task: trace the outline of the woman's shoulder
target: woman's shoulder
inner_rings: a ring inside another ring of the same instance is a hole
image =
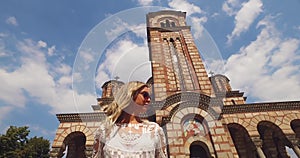
[[[144,122],[143,120],[143,124],[147,125],[158,126],[159,126],[156,122],[152,122],[152,121],[145,120]]]
[[[143,122],[146,126],[151,127],[154,129],[158,130],[162,130],[162,128],[158,123],[149,121],[145,121]]]

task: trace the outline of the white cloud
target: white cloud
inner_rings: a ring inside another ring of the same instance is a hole
[[[6,53],[5,46],[1,41],[0,39],[0,57],[4,57],[9,55]]]
[[[83,57],[84,61],[86,61],[88,63],[92,62],[93,60],[94,62],[94,57],[92,52],[88,50],[89,51],[84,51],[80,52],[80,57]]]
[[[295,53],[299,47],[299,40],[295,39],[287,39],[287,40],[282,42],[279,46],[278,50],[274,52],[274,54],[271,58],[270,66],[283,66],[291,64],[290,62],[294,61],[289,59],[296,57],[295,56]],[[298,58],[299,60],[299,57]]]
[[[0,36],[1,38],[6,37],[9,35],[5,33],[1,33],[0,31]]]
[[[228,40],[228,43],[231,43],[232,39],[236,37],[239,37],[241,33],[246,31],[250,28],[249,27],[262,11],[263,4],[261,0],[250,0],[246,3],[244,3],[243,2],[242,7],[237,13],[235,17],[235,27],[232,33],[230,33],[232,34],[227,36]]]
[[[42,42],[35,42],[29,39],[27,39],[18,43],[17,47],[20,53],[20,67],[15,68],[13,71],[7,71],[0,67],[0,81],[2,84],[0,94],[0,101],[8,106],[0,106],[1,116],[9,114],[11,108],[20,110],[30,105],[27,104],[29,100],[43,105],[47,105],[51,107],[51,113],[78,112],[79,109],[82,112],[92,111],[91,105],[96,103],[96,97],[91,94],[79,94],[71,89],[72,78],[71,77],[71,67],[63,63],[54,62],[55,64],[48,63],[46,58],[47,50],[41,47]]]
[[[30,128],[28,129],[31,130],[41,133],[43,136],[47,136],[51,135],[51,136],[55,135],[56,131],[57,130],[51,131],[43,128],[38,125],[32,124],[26,124],[28,125],[24,125]]]
[[[49,56],[53,56],[54,52],[55,52],[56,48],[55,46],[50,46],[52,47],[48,48],[48,54]]]
[[[11,106],[0,106],[0,126],[2,122],[1,120],[5,118],[7,114],[11,112],[14,108]],[[1,131],[0,131],[1,134],[3,132]]]
[[[187,15],[191,15],[195,13],[202,13],[202,11],[200,7],[188,2],[187,0],[173,0],[169,1],[168,5],[172,8],[176,9],[177,10],[183,11],[187,13]]]
[[[139,5],[146,6],[151,5],[153,2],[153,0],[137,0],[139,4]]]
[[[18,26],[18,24],[17,20],[14,16],[10,16],[12,17],[8,17],[6,20],[6,23],[14,26]]]
[[[72,75],[73,82],[74,81],[80,82],[79,83],[83,81],[83,78],[82,74],[77,72],[73,72]]]
[[[41,48],[39,44],[35,42],[30,39],[25,39],[25,40],[21,42],[17,42],[17,49],[22,53],[20,57],[23,59],[21,60],[30,60],[35,59],[35,62],[45,65],[46,64],[46,60],[45,56],[43,52],[40,48]],[[28,62],[24,61],[22,62],[26,62],[26,63]]]
[[[134,32],[138,37],[145,37],[146,35],[146,24],[144,23],[133,25],[131,25],[125,22],[121,19],[117,19],[117,17],[114,22],[114,23],[111,24],[111,26],[110,30],[105,30],[105,33],[107,37],[109,40],[113,40],[114,39],[120,35],[121,35],[125,32],[130,31]]]
[[[0,94],[0,100],[4,101],[5,102],[9,105],[13,105],[16,107],[24,107],[25,105],[26,99],[24,95],[23,96],[23,91],[21,86],[19,86],[20,82],[20,79],[15,77],[17,72],[13,73],[15,72],[10,73],[5,70],[1,69],[0,70],[0,81],[2,84]],[[17,98],[19,99],[14,99]]]
[[[91,105],[97,105],[97,99],[95,95],[91,94],[78,94],[77,92],[73,92],[66,95],[62,95],[65,97],[63,98],[62,98],[64,102],[68,102],[70,104],[67,104],[73,108],[75,108],[75,112],[91,112],[92,110]],[[69,108],[65,108],[65,110],[63,108],[62,111],[70,111],[69,110]],[[70,102],[71,97],[72,99],[73,97],[75,104],[72,103],[74,102]],[[70,92],[69,90],[68,92]]]
[[[265,75],[253,85],[253,93],[257,93],[256,94],[252,94],[253,96],[258,98],[263,101],[279,101],[283,100],[287,101],[294,100],[299,100],[300,96],[299,94],[300,82],[299,83],[300,76],[293,73],[297,73],[299,69],[299,66],[287,66],[278,69],[270,76]],[[286,91],[282,91],[286,89]]]
[[[236,8],[237,9],[239,6],[240,8],[240,4],[239,0],[228,0],[224,2],[222,6],[222,10],[228,14],[230,16],[232,16],[236,14],[237,12]]]
[[[136,44],[132,41],[128,39],[124,39],[115,44],[115,46],[106,51],[105,62],[102,62],[97,71],[96,82],[97,80],[97,87],[100,88],[104,82],[108,81],[108,79],[112,79],[117,76],[120,77],[120,80],[126,82],[132,80],[136,80],[145,81],[151,76],[150,71],[150,65],[149,60],[148,47],[145,45],[140,46]]]
[[[207,72],[211,75],[213,75],[210,73],[217,74],[224,74],[224,67],[225,61],[221,59],[214,59],[208,60],[204,59],[204,65],[206,69]]]
[[[1,47],[0,49],[0,57],[4,57],[8,55],[6,53],[1,51]]]
[[[200,38],[203,33],[203,31],[205,28],[204,29],[203,24],[207,22],[207,17],[200,17],[202,18],[195,17],[191,17],[192,27],[194,30],[194,37],[196,40]]]
[[[55,67],[54,71],[59,74],[62,75],[69,75],[71,73],[72,69],[70,66],[62,63],[58,64],[57,66],[53,66]]]
[[[97,60],[97,53],[93,51],[90,49],[83,49],[77,54],[79,55],[75,58],[81,58],[79,59],[75,59],[81,62],[77,63],[81,65],[82,66],[78,66],[78,69],[80,69],[80,71],[88,71],[90,68],[91,64]]]
[[[258,23],[258,27],[262,27],[262,30],[255,40],[248,45],[240,49],[239,53],[231,56],[227,61],[225,67],[225,73],[232,81],[232,87],[237,88],[248,93],[248,95],[260,101],[275,101],[298,100],[300,96],[298,92],[300,88],[300,76],[299,72],[300,66],[295,64],[299,59],[299,53],[297,56],[296,52],[299,51],[299,39],[283,39],[269,17],[267,17]]]
[[[116,19],[109,29],[105,30],[105,34],[109,40],[113,40],[118,42],[111,43],[109,49],[107,49],[104,55],[104,60],[99,66],[97,70],[96,83],[96,87],[100,88],[104,82],[113,79],[117,76],[123,81],[126,82],[130,80],[135,80],[146,81],[150,76],[150,65],[149,58],[148,49],[146,41],[146,24],[144,23],[131,25],[125,22],[121,19]],[[131,34],[125,36],[119,37],[128,31],[132,31],[137,37],[144,39],[142,45],[133,42],[130,38]],[[80,78],[80,74],[76,76]],[[140,73],[138,75],[135,73]]]
[[[39,47],[45,48],[46,46],[47,48],[47,43],[43,41],[39,40],[41,41],[37,41],[39,42],[37,43]]]
[[[72,78],[69,76],[63,76],[57,81],[58,85],[66,87],[71,86],[72,82]]]

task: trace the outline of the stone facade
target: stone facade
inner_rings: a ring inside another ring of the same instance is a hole
[[[153,76],[147,81],[152,90],[151,115],[149,119],[156,122],[164,129],[167,139],[167,149],[170,158],[195,157],[234,158],[240,157],[251,158],[259,157],[264,158],[289,157],[289,151],[300,157],[299,143],[300,137],[300,101],[260,103],[247,103],[243,92],[232,90],[228,78],[220,74],[208,76],[203,63],[193,39],[190,29],[186,24],[186,13],[177,11],[162,11],[147,14],[147,25],[148,43]],[[105,115],[100,111],[100,106],[109,104],[113,98],[113,94],[123,83],[119,81],[113,80],[105,83],[102,88],[103,92],[102,97],[98,99],[99,105],[92,105],[95,112],[91,113],[63,114],[57,114],[60,123],[51,149],[51,157],[62,157],[65,150],[67,150],[67,157],[91,157],[92,151],[93,135],[101,120],[105,119]]]

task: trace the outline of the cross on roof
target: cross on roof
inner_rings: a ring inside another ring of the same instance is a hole
[[[121,77],[115,76],[114,79],[117,80]]]

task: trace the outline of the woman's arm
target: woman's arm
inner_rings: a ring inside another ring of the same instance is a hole
[[[166,139],[163,129],[158,125],[157,125],[158,127],[156,131],[156,137],[158,137],[154,140],[156,140],[156,148],[155,157],[158,158],[166,158],[168,157],[167,150]]]

